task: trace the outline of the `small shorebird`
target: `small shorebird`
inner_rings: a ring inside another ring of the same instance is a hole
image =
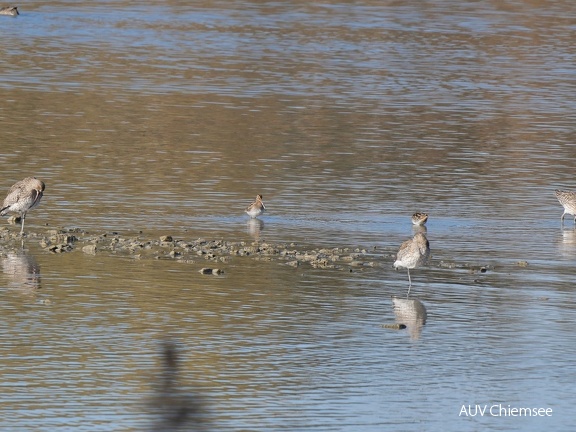
[[[4,15],[15,16],[19,15],[19,13],[17,9],[17,7],[13,6],[6,6],[8,7],[4,7],[0,8],[0,15]]]
[[[565,214],[569,214],[574,216],[574,222],[576,225],[576,192],[567,191],[555,190],[555,194],[558,200],[564,208],[564,212],[561,217],[561,220],[563,223]]]
[[[0,210],[0,215],[3,216],[9,212],[18,213],[21,217],[21,235],[23,235],[26,213],[39,204],[45,189],[45,184],[34,177],[28,177],[14,184],[10,189],[6,197]]]
[[[262,199],[263,199],[262,195],[258,194],[256,197],[256,199],[251,205],[247,207],[245,211],[251,218],[255,218],[263,213],[266,209],[263,203]]]
[[[424,233],[416,233],[413,238],[403,242],[398,251],[396,260],[394,263],[394,268],[402,267],[407,269],[408,273],[409,283],[408,295],[409,295],[411,284],[410,270],[423,265],[428,261],[430,254],[429,242]]]
[[[428,214],[426,213],[421,212],[417,212],[413,214],[411,219],[413,224],[419,226],[424,226],[428,219]]]

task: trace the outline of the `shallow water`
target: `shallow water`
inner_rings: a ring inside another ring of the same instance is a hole
[[[162,360],[161,342],[170,336],[178,343],[182,392],[201,396],[207,408],[207,430],[571,430],[573,417],[576,344],[571,326],[575,313],[573,288],[576,235],[570,215],[562,228],[554,188],[575,189],[572,177],[576,153],[573,33],[576,9],[572,2],[382,2],[339,3],[212,1],[185,6],[175,2],[38,2],[20,6],[19,18],[0,17],[3,40],[0,59],[1,182],[6,190],[24,176],[35,175],[48,184],[42,205],[29,214],[25,227],[34,232],[50,227],[80,228],[94,234],[113,232],[158,236],[295,243],[295,248],[353,247],[378,257],[375,266],[332,271],[238,257],[221,264],[224,276],[201,276],[202,261],[131,259],[104,254],[86,255],[78,248],[66,254],[50,254],[33,241],[26,241],[24,251],[6,249],[2,256],[1,294],[2,430],[147,430],[154,421],[150,405]],[[432,247],[431,267],[413,271],[412,294],[427,310],[426,324],[399,331],[381,327],[396,320],[391,298],[406,296],[406,272],[394,272],[392,253],[413,233],[409,217],[416,210],[430,213],[426,231]],[[529,418],[459,415],[463,404],[553,408],[552,417]],[[268,210],[261,223],[249,222],[242,211],[261,192]],[[470,273],[466,266],[487,266],[487,273]]]

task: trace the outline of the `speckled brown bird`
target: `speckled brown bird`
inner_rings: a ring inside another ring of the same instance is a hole
[[[258,194],[256,197],[256,199],[251,205],[246,208],[246,212],[251,218],[255,218],[263,213],[266,209],[263,203],[262,199],[263,199],[262,195]]]
[[[567,191],[555,190],[555,194],[558,200],[562,205],[564,207],[564,211],[561,217],[562,223],[566,214],[574,215],[574,222],[576,225],[576,192]]]
[[[28,177],[14,184],[10,189],[6,197],[0,210],[0,215],[4,216],[9,212],[11,212],[19,214],[21,218],[21,234],[23,236],[25,220],[27,212],[39,205],[45,189],[45,184],[34,177]]]
[[[428,238],[422,233],[416,233],[413,238],[403,242],[398,251],[396,261],[393,263],[395,268],[401,267],[406,268],[408,272],[409,284],[408,295],[409,295],[411,284],[410,270],[423,265],[426,264],[430,256],[430,248]]]
[[[4,7],[0,8],[0,15],[4,15],[15,16],[19,15],[19,13],[17,7],[13,6],[6,6],[8,7]]]

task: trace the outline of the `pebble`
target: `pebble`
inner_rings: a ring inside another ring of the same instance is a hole
[[[90,245],[84,246],[82,249],[83,252],[87,254],[94,255],[96,254],[97,249],[96,245],[92,244]]]
[[[211,268],[203,268],[199,271],[201,274],[212,275],[219,275],[224,273],[224,271],[220,269],[216,268],[215,269]]]
[[[68,252],[72,250],[73,248],[71,245],[67,244],[57,244],[55,245],[51,245],[47,247],[47,250],[54,253],[59,253]]]
[[[406,329],[406,325],[404,324],[395,323],[393,324],[383,324],[382,327],[384,328],[397,330]]]

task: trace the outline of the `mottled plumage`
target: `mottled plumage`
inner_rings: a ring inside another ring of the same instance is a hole
[[[263,213],[266,209],[262,201],[263,197],[259,193],[256,197],[256,199],[251,205],[246,208],[246,212],[251,218],[255,218]]]
[[[424,233],[416,233],[413,238],[403,242],[398,251],[396,260],[394,263],[394,268],[402,267],[408,270],[409,286],[408,295],[410,291],[411,283],[410,270],[423,265],[426,264],[430,256],[430,250],[429,243]]]
[[[564,207],[564,211],[561,217],[561,220],[563,223],[565,214],[569,214],[574,216],[574,222],[576,225],[576,192],[567,191],[555,190],[555,194],[558,200],[562,205]]]
[[[19,13],[17,9],[17,7],[13,6],[6,6],[8,7],[4,7],[0,8],[0,15],[4,15],[15,16],[19,15]]]
[[[413,224],[416,225],[421,226],[425,224],[427,222],[428,218],[428,214],[426,213],[421,212],[417,212],[413,214],[411,219]]]
[[[21,217],[21,234],[23,234],[25,217],[27,212],[39,204],[45,189],[45,184],[34,177],[28,177],[14,184],[10,189],[6,197],[0,210],[0,215],[3,216],[9,212],[18,213]]]

